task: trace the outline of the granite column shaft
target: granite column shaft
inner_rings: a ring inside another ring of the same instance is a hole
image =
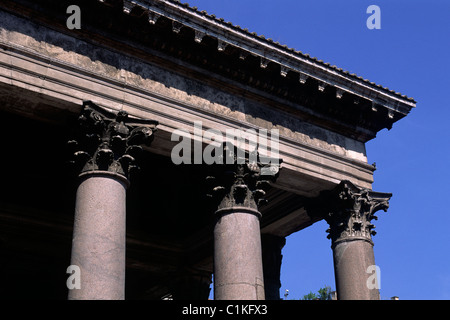
[[[219,300],[264,300],[265,296],[261,241],[260,222],[261,214],[258,207],[265,202],[263,198],[266,189],[270,186],[269,181],[275,179],[279,170],[280,159],[265,159],[263,164],[257,151],[246,153],[231,144],[225,143],[223,147],[223,165],[218,165],[213,169],[214,173],[208,179],[211,183],[212,195],[216,200],[218,205],[215,214],[216,220],[214,228],[214,299]]]
[[[125,298],[126,199],[126,190],[129,185],[130,173],[137,169],[136,159],[142,151],[142,145],[149,145],[153,138],[153,133],[156,129],[157,122],[152,120],[136,119],[130,119],[128,113],[120,110],[116,115],[96,105],[90,101],[84,101],[83,110],[79,117],[74,137],[68,144],[72,150],[72,164],[80,173],[76,199],[72,245],[71,266],[76,266],[79,273],[80,284],[69,289],[68,298],[76,300],[121,300]]]
[[[387,211],[392,194],[376,192],[368,189],[363,189],[356,186],[349,181],[342,181],[335,189],[322,192],[319,197],[311,201],[307,206],[308,214],[317,218],[324,218],[328,223],[330,227],[327,231],[332,242],[332,246],[337,296],[338,300],[380,300],[378,277],[376,273],[379,269],[375,264],[372,236],[376,234],[372,220],[377,220],[375,213],[379,210]]]
[[[260,225],[259,218],[260,214],[257,210],[249,212],[248,208],[231,208],[229,209],[216,212],[217,220],[214,230],[214,298],[217,300],[264,300],[264,279],[262,261]]]
[[[121,177],[107,172],[96,171],[83,176],[77,191],[72,246],[71,264],[80,267],[80,289],[73,289],[69,291],[69,299],[98,300],[121,300],[125,298],[125,250],[126,228],[126,190],[128,181]]]

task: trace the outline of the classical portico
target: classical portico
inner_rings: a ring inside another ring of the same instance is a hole
[[[174,299],[208,299],[213,278],[214,298],[219,300],[264,299],[278,300],[283,247],[287,237],[323,219],[329,224],[330,252],[333,256],[338,299],[379,299],[379,291],[371,281],[376,261],[373,253],[375,212],[388,209],[391,194],[372,190],[374,166],[367,163],[365,144],[384,128],[389,129],[415,107],[415,101],[405,96],[188,6],[171,0],[115,1],[85,1],[80,4],[82,19],[81,29],[68,29],[66,24],[68,1],[5,1],[0,4],[0,112],[5,124],[1,129],[4,155],[1,160],[9,187],[0,198],[0,253],[4,260],[0,296],[26,297],[26,276],[32,273],[44,299],[159,299],[170,296]],[[258,132],[257,143],[235,140],[216,142],[214,136],[227,132]],[[68,265],[80,268],[80,288],[67,288]],[[173,160],[183,138],[189,139],[183,150],[183,162]],[[198,151],[214,155],[215,163],[199,161]]]

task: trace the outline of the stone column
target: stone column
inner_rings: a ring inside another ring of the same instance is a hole
[[[254,162],[248,160],[253,158],[251,154],[246,154],[247,157],[240,158],[238,149],[225,145],[224,150],[227,160],[223,165],[216,168],[214,176],[208,178],[214,181],[214,194],[219,204],[215,213],[216,219],[214,230],[214,300],[261,300],[265,299],[261,245],[260,222],[261,214],[258,209],[258,205],[265,201],[261,198],[265,193],[264,188],[270,183],[262,178],[274,178],[279,166],[274,165],[272,171],[267,171],[265,166],[259,162],[259,156],[255,153]],[[261,172],[270,173],[274,175],[263,176]]]
[[[282,259],[282,249],[286,243],[286,239],[275,235],[267,234],[262,234],[262,253],[264,276],[265,292],[265,296],[266,300],[280,300],[280,295],[279,291],[281,286],[280,275]]]
[[[333,255],[337,296],[339,300],[380,300],[379,289],[374,272],[377,270],[374,257],[372,235],[376,234],[372,220],[378,218],[373,214],[382,209],[386,211],[389,206],[388,202],[393,194],[374,192],[367,189],[360,189],[348,181],[342,181],[334,190],[323,192],[315,202],[310,204],[308,213],[319,214],[327,221],[330,227],[327,231],[332,242]]]
[[[224,210],[216,212],[218,221],[215,226],[214,233],[214,296],[215,300],[264,300],[265,298],[260,232],[260,225],[259,223],[260,215],[257,210],[236,209]]]
[[[122,111],[115,115],[86,100],[82,113],[78,119],[78,123],[75,140],[69,141],[74,157],[73,163],[81,173],[79,175],[80,183],[77,190],[76,199],[72,247],[71,265],[77,266],[80,271],[80,284],[79,288],[70,289],[68,298],[76,300],[117,300],[124,299],[125,285],[126,210],[126,190],[129,184],[129,175],[136,168],[135,159],[142,150],[141,145],[150,143],[157,125],[155,121],[129,119],[128,114]]]

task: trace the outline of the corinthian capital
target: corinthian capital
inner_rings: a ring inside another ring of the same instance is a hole
[[[131,171],[138,168],[135,160],[142,151],[142,145],[149,145],[153,139],[153,135],[156,130],[157,121],[149,120],[135,119],[129,118],[128,113],[124,111],[120,111],[116,114],[108,111],[98,106],[90,101],[83,101],[83,109],[78,119],[77,127],[75,129],[74,139],[70,140],[68,144],[73,155],[71,163],[75,164],[81,173],[93,171],[107,171],[121,175],[128,179]]]
[[[370,190],[357,187],[349,181],[342,181],[334,190],[322,192],[319,197],[311,201],[306,207],[308,214],[315,217],[324,218],[328,223],[330,227],[327,231],[329,233],[328,237],[335,243],[342,241],[358,239],[366,240],[372,243],[371,236],[376,234],[372,220],[377,220],[375,213],[380,210],[387,211],[392,194],[376,192]]]
[[[266,202],[264,198],[267,189],[270,185],[270,181],[275,181],[278,176],[282,160],[263,157],[256,151],[248,153],[236,147],[230,143],[224,143],[221,150],[223,150],[221,163],[211,166],[210,175],[206,178],[210,188],[209,195],[218,201],[218,210],[234,208],[238,207],[251,209],[257,211],[259,206]]]

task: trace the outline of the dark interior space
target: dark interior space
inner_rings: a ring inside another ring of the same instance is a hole
[[[67,119],[67,123],[59,125],[35,121],[12,113],[2,112],[1,141],[2,155],[1,159],[3,188],[0,194],[0,254],[2,258],[0,264],[0,297],[7,299],[67,299],[66,279],[69,275],[65,273],[70,261],[72,229],[77,183],[77,177],[68,163],[69,156],[66,150],[66,143],[70,137],[68,124],[74,119]],[[176,166],[166,158],[145,151],[140,160],[140,172],[131,178],[131,185],[127,193],[127,266],[126,289],[128,298],[158,298],[168,290],[170,280],[177,271],[195,261],[190,260],[210,255],[211,243],[210,229],[213,221],[212,203],[208,201],[202,182],[205,178],[202,167],[198,165],[186,166]],[[197,232],[202,239],[201,243],[190,240]],[[39,287],[39,295],[31,294]]]

